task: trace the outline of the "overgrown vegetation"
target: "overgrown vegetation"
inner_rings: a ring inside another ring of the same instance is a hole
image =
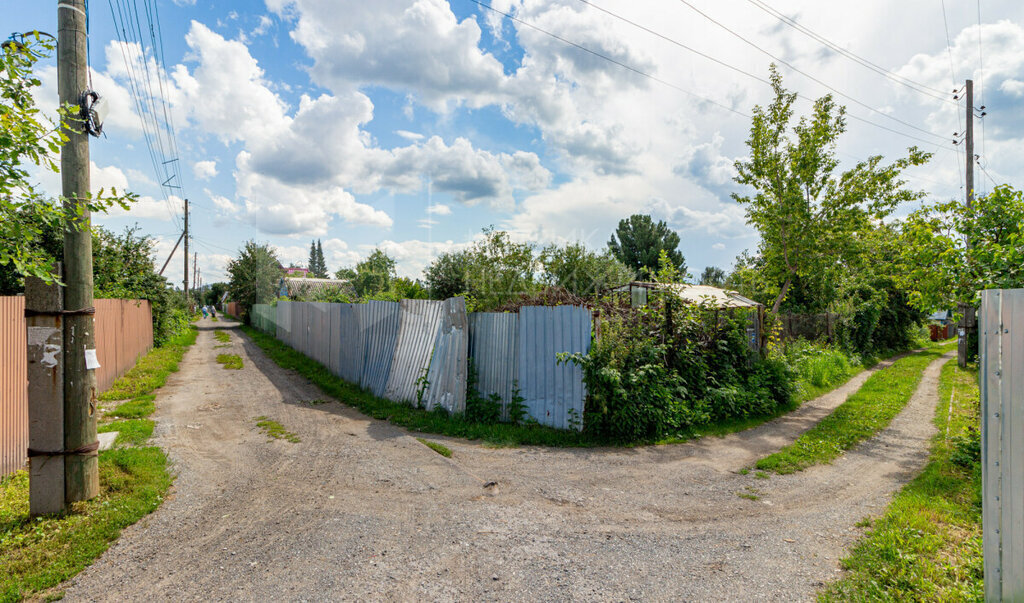
[[[224,369],[239,370],[243,368],[243,362],[240,356],[236,354],[219,354],[216,358],[216,362],[223,365]]]
[[[825,601],[981,601],[984,595],[981,523],[981,482],[979,421],[980,417],[979,395],[976,366],[961,370],[954,361],[943,366],[939,392],[940,402],[934,420],[938,432],[932,440],[930,460],[921,474],[898,493],[882,517],[869,521],[870,530],[842,564],[849,573],[844,578],[828,587],[819,597]]]
[[[224,343],[230,342],[230,334],[223,330],[219,329],[214,331],[214,336],[217,341]]]
[[[282,424],[265,416],[260,416],[256,418],[256,426],[262,430],[270,439],[283,439],[292,443],[299,443],[301,440],[298,435],[285,429]]]
[[[793,473],[815,464],[828,463],[862,441],[873,436],[887,425],[904,407],[917,387],[925,367],[956,344],[949,344],[905,357],[871,376],[858,391],[850,396],[846,401],[790,445],[776,453],[757,461],[756,468],[782,474]]]
[[[147,418],[155,409],[153,390],[163,385],[168,375],[178,370],[178,365],[185,351],[195,340],[197,331],[191,328],[140,359],[134,368],[116,381],[113,388],[101,395],[101,400],[125,400],[98,425],[98,432],[118,431],[115,448],[99,452],[100,496],[89,501],[74,503],[68,511],[59,515],[34,518],[29,517],[29,488],[27,471],[20,471],[0,481],[0,589],[0,601],[16,601],[47,590],[74,576],[105,551],[121,531],[158,507],[172,482],[164,452],[158,448],[145,446],[153,431],[154,422]]]
[[[415,438],[421,443],[441,455],[447,458],[451,458],[452,454],[451,450],[442,444],[423,438]]]

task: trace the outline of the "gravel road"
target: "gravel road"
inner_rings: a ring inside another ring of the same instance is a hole
[[[231,349],[216,349],[212,331],[233,323],[201,321],[199,339],[158,395],[156,443],[168,450],[178,476],[171,496],[159,510],[131,528],[100,560],[66,585],[66,600],[433,600],[442,601],[805,600],[839,574],[838,561],[862,532],[853,526],[862,518],[882,512],[892,493],[924,466],[941,366],[951,354],[931,363],[905,411],[880,435],[828,465],[766,480],[737,472],[760,456],[778,449],[838,405],[870,375],[865,372],[838,391],[807,404],[792,415],[743,433],[686,444],[625,449],[491,449],[474,443],[428,435],[453,450],[452,460],[439,456],[402,429],[366,417],[337,403],[308,404],[326,396],[299,376],[279,368],[240,332],[232,330]],[[269,439],[254,426],[259,414],[275,419],[302,438],[300,443]],[[242,371],[223,370],[213,359],[220,352],[238,353],[245,361]]]

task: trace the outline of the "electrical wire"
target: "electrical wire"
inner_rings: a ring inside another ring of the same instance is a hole
[[[984,85],[984,68],[982,46],[982,22],[981,15],[980,0],[976,0],[977,12],[978,38],[979,74],[978,80],[979,84],[979,104],[983,107],[985,106],[984,97],[985,86]],[[981,128],[981,155],[985,158],[985,123],[984,116],[980,116]]]
[[[784,14],[761,0],[747,0],[750,4],[776,18],[782,22],[845,57],[893,81],[924,95],[944,102],[956,104],[944,91],[938,90],[895,73],[836,44]]]
[[[812,75],[796,67],[789,62],[768,51],[694,6],[689,0],[678,0],[683,4],[709,21],[760,52],[824,87],[836,94],[872,112],[876,113],[910,128],[939,139],[946,138],[884,112],[847,94],[842,92]]]
[[[952,79],[952,84],[955,90],[958,90],[958,79],[956,75],[952,53],[947,14],[945,7],[945,0],[940,0],[942,11],[946,40],[947,50],[950,66],[950,71]],[[961,165],[963,160],[959,146],[954,147],[956,155],[956,162],[959,178],[961,183],[965,182],[964,169]],[[957,118],[958,122],[958,132],[964,132],[963,123],[960,116],[959,103],[958,104]],[[961,184],[961,189],[965,186]]]

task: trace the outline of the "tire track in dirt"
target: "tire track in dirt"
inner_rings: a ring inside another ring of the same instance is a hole
[[[198,341],[157,396],[157,443],[168,450],[178,476],[171,496],[158,511],[129,529],[100,560],[67,585],[67,600],[351,599],[368,600],[789,600],[810,598],[821,583],[836,575],[838,556],[860,533],[852,526],[865,515],[881,512],[892,493],[924,464],[942,358],[929,366],[906,410],[883,432],[830,465],[764,480],[731,472],[792,439],[837,405],[869,375],[864,372],[831,399],[808,402],[796,417],[777,420],[744,434],[676,446],[633,449],[491,449],[475,443],[436,437],[454,451],[452,462],[439,456],[403,430],[334,403],[311,406],[300,402],[325,396],[304,379],[271,363],[250,341],[234,330],[231,350],[214,350],[211,329],[231,324],[202,322]],[[255,429],[254,416],[270,416],[301,437],[299,444],[269,440]],[[241,371],[226,371],[212,361],[219,351],[238,353],[245,363]],[[484,491],[482,481],[498,481],[497,494]],[[754,490],[757,501],[736,496]]]

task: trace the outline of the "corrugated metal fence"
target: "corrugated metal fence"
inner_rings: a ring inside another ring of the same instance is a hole
[[[982,291],[979,330],[982,462],[983,472],[983,545],[985,601],[1024,601],[1024,289]]]
[[[0,476],[18,470],[24,465],[28,443],[27,359],[26,327],[24,319],[24,296],[0,297]],[[138,358],[152,348],[153,334],[150,302],[142,300],[98,299],[94,304],[96,309],[95,320],[96,346],[100,368],[96,370],[97,385],[101,391],[109,388],[115,379],[134,365]]]
[[[363,304],[327,304],[280,301],[275,308],[257,304],[252,311],[254,325],[329,368],[335,374],[384,398],[414,404],[419,398],[427,409],[440,405],[452,412],[463,412],[469,360],[477,374],[477,390],[486,397],[496,393],[502,399],[504,419],[509,417],[508,407],[518,390],[528,414],[542,424],[564,429],[581,429],[585,394],[581,370],[573,364],[558,364],[557,353],[589,352],[593,321],[589,309],[569,306],[522,308],[519,313],[466,313],[462,297],[443,301],[405,300],[398,302],[373,301]]]

